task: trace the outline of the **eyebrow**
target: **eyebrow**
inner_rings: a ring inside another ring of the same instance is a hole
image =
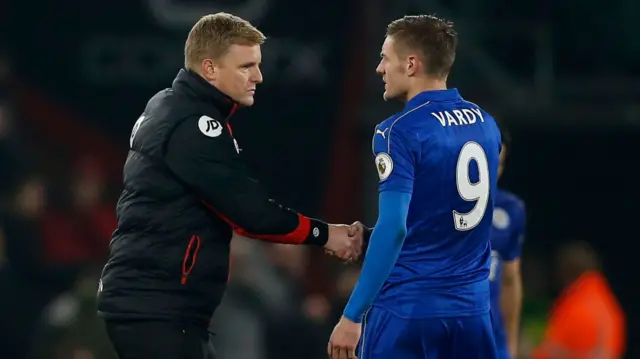
[[[255,66],[259,64],[258,62],[246,62],[248,63],[244,63],[239,66],[241,67],[251,67]]]

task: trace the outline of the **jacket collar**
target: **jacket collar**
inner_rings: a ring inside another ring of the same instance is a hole
[[[239,104],[214,86],[212,85],[195,72],[185,69],[181,69],[173,82],[172,87],[173,91],[186,93],[203,101],[212,103],[221,113],[225,118],[229,117],[236,111],[239,106]]]

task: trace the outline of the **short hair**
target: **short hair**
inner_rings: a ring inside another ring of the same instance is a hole
[[[445,20],[432,15],[416,15],[414,16],[405,16],[390,23],[388,26],[386,35],[393,38],[399,48],[395,51],[401,52],[412,51],[418,51],[423,56],[426,63],[426,67],[425,72],[429,75],[441,77],[446,77],[450,71],[455,59],[458,39],[457,34],[451,21]]]
[[[227,13],[221,12],[204,16],[193,26],[189,33],[185,44],[184,53],[184,66],[188,69],[201,63],[204,59],[209,58],[216,59],[224,55],[232,45],[262,45],[266,39],[265,35],[247,21],[237,16]]]

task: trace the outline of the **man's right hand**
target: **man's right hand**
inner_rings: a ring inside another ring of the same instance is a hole
[[[373,229],[373,228],[366,227],[362,222],[356,221],[351,225],[352,231],[357,231],[362,232],[363,239],[362,242],[362,253],[366,253],[366,252],[368,248],[370,239]]]
[[[346,261],[353,261],[358,259],[361,255],[363,244],[363,232],[361,227],[344,225],[329,225],[329,231],[328,240],[324,247],[326,251],[339,258]]]

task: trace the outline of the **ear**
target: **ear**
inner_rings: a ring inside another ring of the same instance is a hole
[[[417,56],[413,55],[409,55],[407,58],[406,67],[406,72],[408,76],[413,76],[417,73],[418,69],[418,60]]]
[[[214,80],[217,76],[217,70],[215,65],[211,59],[206,59],[202,61],[201,65],[201,69],[203,77],[208,80]]]

